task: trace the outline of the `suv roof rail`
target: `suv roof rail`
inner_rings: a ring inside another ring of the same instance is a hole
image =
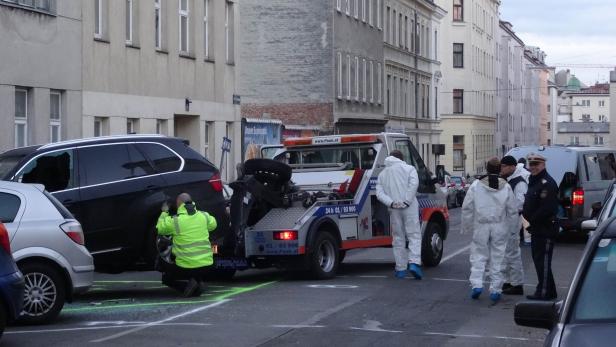
[[[85,143],[103,140],[126,139],[142,138],[149,137],[160,137],[158,138],[166,137],[165,135],[157,134],[133,134],[129,135],[115,135],[95,137],[86,138],[70,140],[62,141],[53,143],[45,144],[38,149],[46,149],[65,145],[70,144],[76,144]]]

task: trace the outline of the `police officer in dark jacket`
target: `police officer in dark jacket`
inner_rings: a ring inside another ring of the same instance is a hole
[[[526,296],[530,300],[554,300],[557,296],[556,288],[551,267],[551,263],[555,239],[558,229],[554,222],[558,209],[558,188],[556,183],[545,169],[546,158],[538,154],[528,154],[528,168],[531,173],[528,190],[525,199],[523,210],[523,215],[530,225],[528,230],[531,234],[531,246],[533,259],[538,278],[538,283],[534,295]]]

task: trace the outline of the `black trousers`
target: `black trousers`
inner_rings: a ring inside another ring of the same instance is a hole
[[[532,256],[538,278],[538,284],[535,292],[535,296],[547,299],[552,299],[557,297],[557,293],[551,265],[552,263],[552,258],[554,247],[554,239],[540,236],[531,235],[531,244]]]
[[[160,265],[162,274],[162,283],[170,287],[179,291],[183,291],[187,284],[187,280],[194,279],[198,282],[202,282],[204,277],[210,269],[210,266],[203,267],[191,269],[184,268],[180,267],[175,264],[170,264],[162,261]]]

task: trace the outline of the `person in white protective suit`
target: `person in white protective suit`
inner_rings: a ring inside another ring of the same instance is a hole
[[[507,180],[514,193],[518,214],[513,215],[508,222],[509,233],[504,260],[502,265],[503,287],[503,294],[512,295],[523,295],[524,274],[520,246],[520,231],[522,227],[522,219],[520,215],[523,209],[524,202],[526,193],[528,189],[528,179],[531,173],[524,169],[523,164],[518,164],[515,158],[511,156],[504,156],[501,161],[501,176]]]
[[[472,299],[478,299],[483,290],[484,273],[488,262],[490,267],[490,298],[494,304],[501,299],[503,282],[501,268],[506,248],[509,231],[507,221],[514,215],[518,214],[514,193],[505,180],[499,177],[500,169],[500,160],[492,157],[486,166],[488,174],[473,182],[466,195],[462,208],[462,233],[473,232],[470,257],[471,268],[470,281],[472,289],[471,294]]]
[[[376,188],[378,200],[389,208],[393,241],[392,245],[396,264],[395,269],[395,278],[405,278],[408,270],[415,279],[420,279],[424,276],[421,267],[421,244],[422,238],[419,220],[419,209],[416,197],[419,181],[416,169],[404,161],[403,154],[397,150],[393,150],[385,160],[385,169],[379,174]],[[408,250],[405,248],[408,240]]]

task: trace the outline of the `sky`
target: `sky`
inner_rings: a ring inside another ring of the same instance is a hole
[[[616,66],[616,0],[502,0],[500,12],[502,20],[511,22],[517,35],[529,46],[539,46],[547,55],[547,65],[556,65],[557,70],[568,68],[560,65],[575,64],[595,64]],[[610,69],[584,68],[577,66],[567,67],[585,84],[592,85],[596,82],[608,82]]]

